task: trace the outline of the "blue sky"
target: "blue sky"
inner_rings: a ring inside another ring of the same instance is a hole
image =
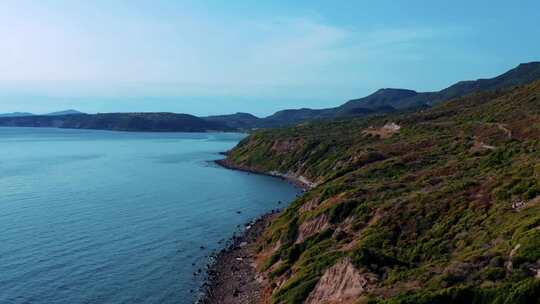
[[[90,112],[169,111],[206,115],[241,111],[267,115],[279,109],[305,107],[318,108],[338,105],[349,99],[364,96],[381,87],[398,87],[419,90],[438,90],[460,80],[495,76],[523,62],[540,60],[540,1],[483,1],[246,1],[96,0],[92,1],[66,0],[2,0],[0,7],[0,112],[27,111],[41,113],[69,108]]]

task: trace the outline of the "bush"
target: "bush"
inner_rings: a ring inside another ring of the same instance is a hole
[[[520,248],[517,251],[512,260],[514,267],[518,267],[524,263],[534,263],[540,259],[540,230],[533,228],[525,233],[519,238],[518,243],[520,244]]]
[[[488,288],[481,288],[469,286],[456,287],[442,290],[443,291],[423,291],[413,294],[406,294],[389,301],[379,301],[378,304],[473,304],[540,304],[540,281],[534,279],[530,279],[514,284],[508,284],[496,287]]]
[[[333,224],[341,223],[342,221],[346,219],[359,204],[357,201],[347,201],[342,203],[334,205],[329,211],[329,222]]]

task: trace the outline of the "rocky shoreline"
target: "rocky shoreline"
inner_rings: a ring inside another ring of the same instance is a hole
[[[256,243],[259,238],[264,232],[274,218],[280,214],[281,210],[273,210],[244,225],[244,231],[238,235],[234,235],[229,241],[229,245],[214,256],[214,262],[209,265],[206,275],[206,281],[201,290],[201,295],[196,304],[250,304],[261,303],[263,287],[257,277],[257,273],[255,267],[255,250]],[[236,165],[225,159],[213,161],[215,164],[228,169],[280,178],[289,182],[304,191],[310,190],[311,185],[300,179],[294,177],[274,174]]]
[[[245,225],[243,234],[233,237],[229,246],[218,253],[213,264],[209,266],[207,274],[207,281],[203,288],[201,298],[196,302],[199,304],[253,304],[261,302],[262,290],[261,282],[257,281],[257,276],[254,264],[256,242],[268,226],[273,218],[279,214],[279,211],[272,211]]]
[[[222,159],[220,160],[216,160],[213,162],[220,166],[228,169],[240,171],[255,174],[264,175],[268,176],[275,177],[285,180],[293,184],[304,191],[314,188],[314,184],[308,181],[304,178],[298,178],[294,176],[272,173],[271,172],[259,171],[252,168],[237,165],[232,163],[226,159]]]

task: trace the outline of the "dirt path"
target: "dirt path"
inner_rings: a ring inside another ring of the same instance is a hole
[[[507,136],[510,140],[512,137],[512,131],[509,129],[504,125],[500,123],[495,123],[495,124],[499,130],[503,131]]]

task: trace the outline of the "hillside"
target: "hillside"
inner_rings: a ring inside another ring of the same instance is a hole
[[[70,109],[67,110],[54,112],[46,114],[46,115],[51,116],[57,116],[70,115],[74,115],[87,114],[76,110]]]
[[[514,86],[527,84],[540,79],[540,62],[522,63],[517,67],[499,76],[489,79],[480,79],[473,81],[462,81],[438,92],[432,92],[422,93],[400,101],[395,108],[417,107],[423,105],[435,105],[441,102],[475,92],[489,91],[507,88]]]
[[[490,91],[528,84],[540,78],[540,61],[521,64],[512,70],[493,78],[459,82],[449,87],[436,92],[417,92],[412,90],[388,88],[379,90],[366,97],[351,100],[338,107],[322,109],[291,109],[279,111],[268,117],[252,120],[247,124],[243,117],[240,123],[245,128],[252,128],[289,126],[298,123],[313,120],[325,120],[337,118],[355,117],[391,113],[397,111],[420,109],[433,106],[448,100],[476,92]],[[216,117],[212,120],[235,126],[236,116],[225,115],[220,117]]]
[[[395,108],[399,107],[398,105],[398,101],[404,100],[415,97],[423,93],[418,93],[412,90],[387,88],[385,89],[381,89],[370,95],[366,97],[354,100],[351,100],[339,107],[340,112],[345,113],[352,111],[357,108],[367,108],[374,109],[380,107],[390,107]]]
[[[220,115],[201,117],[203,119],[207,121],[224,124],[233,129],[243,130],[248,129],[260,127],[259,122],[261,121],[260,118],[248,113],[236,113],[234,114],[224,115]]]
[[[185,114],[161,113],[110,113],[106,114],[96,114],[92,115],[84,114],[72,114],[56,116],[49,115],[39,116],[13,117],[0,117],[0,126],[5,127],[52,127],[61,128],[84,129],[110,130],[119,131],[138,131],[161,132],[194,132],[217,131],[230,131],[231,128],[218,122],[210,122],[194,116]]]
[[[84,114],[86,114],[85,113],[75,110],[69,109],[71,110],[60,111],[49,113],[43,115],[52,116],[75,115]],[[11,113],[4,113],[0,114],[0,117],[20,117],[31,116],[35,116],[37,115],[32,113],[26,112],[15,112]]]
[[[257,243],[257,268],[264,281],[266,298],[271,303],[540,303],[540,81],[526,86],[476,94],[452,100],[430,109],[408,114],[393,114],[365,119],[352,119],[255,132],[230,151],[226,164],[237,168],[296,177],[312,182],[312,188],[294,202],[273,222]]]
[[[33,116],[34,114],[26,112],[13,112],[11,113],[4,113],[0,114],[0,117],[18,117],[29,116]]]

